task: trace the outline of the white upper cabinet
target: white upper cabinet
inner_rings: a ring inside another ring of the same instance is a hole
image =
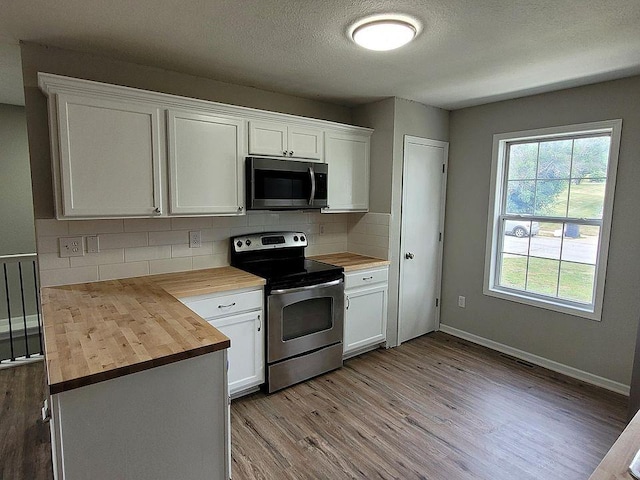
[[[167,114],[168,124],[169,196],[170,213],[174,215],[223,214],[236,214],[242,212],[244,205],[244,190],[243,163],[245,152],[243,141],[245,137],[245,122],[241,119],[195,113],[184,111],[169,110]]]
[[[58,208],[62,210],[63,217],[110,217],[149,216],[160,214],[162,207],[160,170],[164,159],[164,150],[161,143],[161,110],[155,106],[82,95],[58,94],[57,99],[57,113],[59,160],[54,169],[55,175],[59,177],[61,193],[58,200]]]
[[[323,211],[330,212],[357,211],[367,211],[369,204],[369,170],[370,148],[370,136],[328,131],[325,134],[325,161],[329,165],[328,176],[328,207]]]
[[[49,122],[56,215],[57,219],[88,219],[167,216],[240,215],[245,214],[245,156],[250,155],[289,157],[329,163],[329,212],[366,211],[368,207],[369,149],[370,129],[277,113],[43,73],[38,73],[39,87],[48,98]]]
[[[312,128],[285,124],[279,122],[249,121],[249,153],[255,155],[282,156],[304,158],[315,160],[323,160],[323,130],[319,128]]]

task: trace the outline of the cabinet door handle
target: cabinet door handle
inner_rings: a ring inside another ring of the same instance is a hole
[[[233,303],[226,305],[218,305],[219,310],[220,309],[224,308],[228,308],[232,307],[236,305],[236,302],[233,302]]]
[[[262,315],[258,315],[257,317],[258,323],[259,321],[258,326],[258,332],[260,332],[262,327],[261,316]]]
[[[293,156],[294,152],[295,151],[289,151],[289,156]]]
[[[288,151],[284,150],[286,151],[283,151],[283,155],[286,156],[288,155]]]
[[[160,207],[155,207],[154,209],[154,213],[159,214],[161,213],[161,211]]]
[[[363,277],[362,280],[364,281],[368,281],[373,279],[373,276],[368,276],[370,277]]]
[[[347,304],[346,306],[346,310],[348,310],[350,305],[350,299],[347,295],[346,297]]]

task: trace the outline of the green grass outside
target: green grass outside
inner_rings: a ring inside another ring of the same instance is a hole
[[[528,272],[526,257],[505,255],[503,258],[500,279],[500,285],[507,287],[539,294],[585,303],[591,303],[595,270],[594,266],[533,257],[529,259]],[[561,268],[558,287],[558,268]]]

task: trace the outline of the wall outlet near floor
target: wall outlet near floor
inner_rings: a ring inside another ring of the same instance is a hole
[[[201,246],[201,231],[190,231],[189,234],[189,244],[190,248],[200,248]]]
[[[59,238],[59,256],[62,258],[84,256],[83,236],[78,237],[67,237]]]
[[[99,253],[99,237],[96,235],[92,236],[87,236],[86,239],[86,249],[87,253]]]
[[[458,299],[458,306],[462,308],[465,308],[466,306],[466,297],[464,296],[459,296]]]

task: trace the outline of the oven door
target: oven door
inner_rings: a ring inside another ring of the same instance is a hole
[[[271,363],[341,342],[343,338],[344,300],[344,285],[343,278],[325,283],[289,289],[272,290],[267,299],[267,362]]]

